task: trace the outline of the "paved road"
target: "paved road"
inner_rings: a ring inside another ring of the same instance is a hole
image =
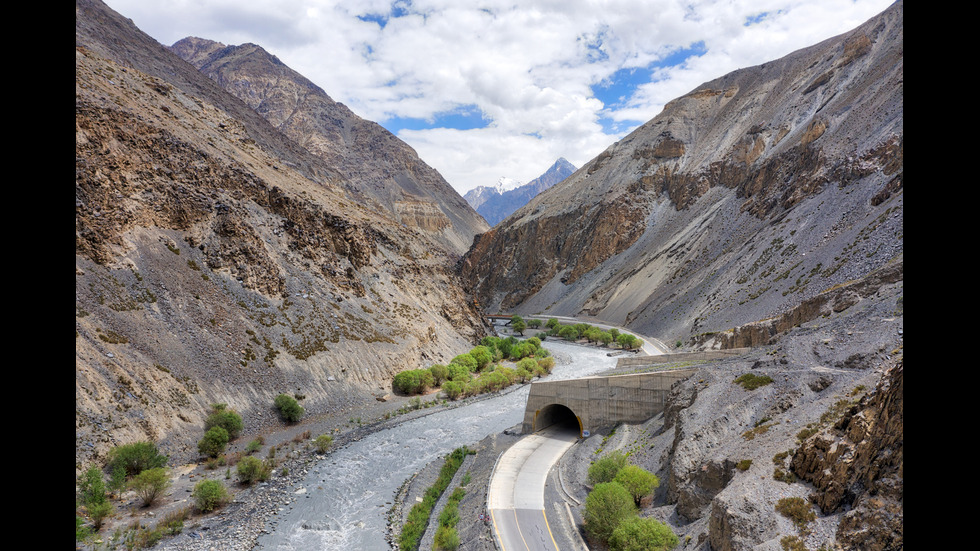
[[[545,513],[544,493],[547,476],[553,465],[578,438],[578,430],[554,426],[524,437],[501,455],[491,479],[488,500],[495,531],[503,551],[559,551]]]

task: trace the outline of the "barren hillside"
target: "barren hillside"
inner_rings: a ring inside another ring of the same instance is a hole
[[[349,192],[350,184],[336,168],[297,145],[201,73],[96,0],[78,0],[76,10],[76,465],[81,466],[116,444],[149,438],[176,461],[193,456],[210,403],[226,403],[244,416],[247,432],[278,423],[271,401],[279,391],[300,395],[308,412],[333,411],[371,400],[390,391],[390,377],[399,370],[448,360],[481,337],[486,329],[449,266],[452,258],[422,232],[396,222],[388,211],[362,206]]]
[[[851,32],[762,65],[739,70],[705,84],[668,104],[661,114],[609,148],[562,183],[551,188],[478,239],[460,265],[461,274],[483,304],[517,312],[592,317],[628,326],[671,343],[775,316],[830,287],[863,276],[901,254],[903,246],[903,6],[899,4]]]

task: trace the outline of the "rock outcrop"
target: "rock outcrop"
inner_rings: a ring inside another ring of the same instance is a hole
[[[223,402],[243,415],[246,435],[280,424],[272,400],[280,391],[298,395],[310,414],[357,406],[388,390],[394,372],[445,362],[484,336],[487,329],[451,268],[455,255],[449,246],[436,246],[432,235],[451,227],[432,200],[399,199],[391,210],[363,202],[343,170],[299,146],[205,76],[96,0],[77,0],[76,19],[76,465],[80,468],[117,444],[150,439],[175,461],[196,459],[195,447],[211,404]]]
[[[878,551],[903,548],[904,430],[904,362],[900,361],[885,373],[875,390],[849,409],[835,424],[810,437],[796,450],[791,463],[792,471],[800,478],[812,484],[816,492],[810,498],[823,514],[831,514],[846,509],[836,533],[837,540],[848,548]]]

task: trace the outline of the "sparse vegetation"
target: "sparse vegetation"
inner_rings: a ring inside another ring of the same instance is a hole
[[[810,504],[804,499],[800,497],[789,497],[780,499],[775,506],[776,511],[793,522],[802,535],[806,535],[809,531],[808,524],[815,520],[816,516]]]
[[[253,456],[246,456],[239,461],[236,468],[237,477],[239,482],[244,485],[250,485],[255,482],[268,480],[271,475],[272,471],[274,465],[271,458],[267,461],[263,461]]]
[[[772,383],[773,379],[766,375],[758,375],[751,373],[746,373],[735,379],[735,383],[750,391]]]
[[[746,471],[751,467],[752,461],[751,459],[744,459],[736,463],[736,467],[741,471]]]
[[[322,454],[326,453],[333,441],[333,437],[327,434],[322,434],[315,439],[314,444],[317,453]]]
[[[426,491],[422,502],[416,503],[411,510],[399,536],[399,549],[413,551],[417,549],[429,520],[432,510],[438,500],[449,484],[465,458],[465,456],[474,452],[464,446],[456,449],[448,455],[436,481]]]

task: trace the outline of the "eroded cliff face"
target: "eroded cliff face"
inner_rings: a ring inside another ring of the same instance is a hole
[[[256,44],[230,46],[199,38],[189,37],[175,43],[170,49],[196,67],[268,120],[272,125],[338,170],[348,191],[360,201],[389,211],[398,222],[418,230],[434,241],[435,245],[457,256],[469,249],[475,234],[485,232],[490,227],[436,171],[423,162],[412,148],[376,123],[362,119],[342,104],[335,102],[321,89]]]
[[[526,313],[587,316],[625,325],[668,342],[764,319],[790,309],[826,289],[863,276],[900,255],[903,249],[903,6],[901,2],[852,32],[771,62],[725,75],[669,103],[661,114],[609,148],[562,183],[546,191],[479,239],[458,267],[484,306]]]
[[[244,416],[247,434],[279,423],[271,401],[280,391],[300,395],[309,413],[336,411],[389,392],[391,376],[402,369],[444,363],[485,335],[486,328],[450,267],[452,255],[412,228],[403,227],[387,209],[372,210],[351,196],[340,173],[265,127],[261,118],[242,119],[221,105],[234,105],[217,87],[209,97],[207,78],[165,50],[139,50],[146,36],[99,3],[78,3],[76,45],[76,463],[81,467],[115,445],[149,438],[176,461],[194,459],[204,417],[213,403],[226,403]],[[101,54],[119,47],[148,70],[172,63],[172,82]],[[421,221],[428,211],[411,205],[402,210]],[[96,13],[103,23],[92,25]]]

